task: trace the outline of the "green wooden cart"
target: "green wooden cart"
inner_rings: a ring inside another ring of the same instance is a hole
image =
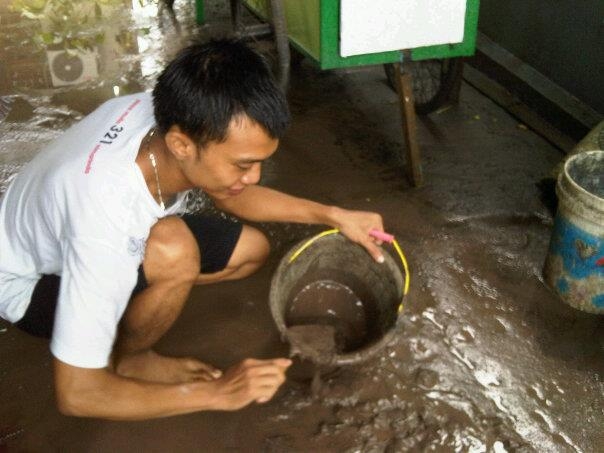
[[[279,39],[290,45],[293,53],[303,55],[323,70],[339,68],[380,64],[384,66],[390,84],[399,94],[406,147],[406,161],[411,182],[416,185],[423,183],[419,150],[415,136],[415,113],[426,114],[457,98],[462,73],[463,61],[461,57],[473,55],[475,50],[478,16],[479,0],[466,0],[463,27],[463,39],[459,42],[356,55],[345,57],[341,55],[341,25],[342,3],[348,0],[230,0],[234,27],[238,34],[246,35],[245,29],[240,28],[238,19],[240,7],[244,6],[264,23],[270,25],[280,50],[281,80],[285,87],[289,68],[289,50],[282,52],[284,45],[279,46]],[[196,0],[198,22],[203,22],[203,0]],[[367,0],[368,7],[375,6],[375,0]]]

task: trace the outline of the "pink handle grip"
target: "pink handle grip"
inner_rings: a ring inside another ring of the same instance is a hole
[[[370,229],[369,235],[372,236],[377,239],[388,243],[392,243],[394,239],[394,236],[385,232],[376,229],[372,229],[371,231]]]

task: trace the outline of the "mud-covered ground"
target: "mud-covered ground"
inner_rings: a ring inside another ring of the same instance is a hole
[[[46,341],[31,338],[6,323],[0,322],[0,451],[334,451],[357,452],[450,451],[497,452],[527,451],[598,452],[604,448],[604,318],[577,311],[563,304],[543,285],[542,270],[553,220],[536,185],[563,157],[558,151],[469,86],[462,85],[459,105],[419,120],[419,135],[426,185],[412,189],[401,167],[402,138],[397,97],[387,86],[381,66],[321,72],[305,61],[293,71],[289,96],[294,121],[277,154],[265,166],[263,184],[320,201],[383,213],[387,230],[396,235],[407,256],[411,270],[411,287],[394,341],[377,356],[359,365],[330,370],[313,393],[309,380],[313,372],[308,364],[296,362],[284,387],[273,401],[232,413],[209,412],[142,422],[117,422],[71,418],[58,414],[53,401],[51,359]],[[207,37],[223,33],[228,19],[226,2],[206,2],[207,26],[194,26],[192,1],[177,1],[175,19],[151,6],[124,9],[105,22],[107,38],[101,46],[99,76],[82,85],[52,88],[52,83],[30,76],[43,61],[28,40],[38,25],[6,10],[7,0],[0,3],[1,58],[14,70],[3,69],[0,95],[8,115],[0,123],[0,192],[41,146],[106,99],[118,94],[150,89],[163,64],[192,36]],[[288,354],[272,321],[267,302],[271,277],[281,256],[297,241],[318,231],[320,227],[262,224],[274,247],[271,260],[258,274],[246,280],[195,288],[182,316],[157,347],[163,354],[192,355],[223,368],[251,356],[265,358]]]

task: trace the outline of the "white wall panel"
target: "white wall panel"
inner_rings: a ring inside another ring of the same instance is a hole
[[[462,42],[463,38],[466,0],[341,0],[340,54],[345,57],[354,55],[420,47],[431,45]]]

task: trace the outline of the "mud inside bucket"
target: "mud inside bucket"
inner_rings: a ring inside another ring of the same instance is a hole
[[[302,241],[291,249],[281,261],[272,279],[269,299],[272,316],[284,340],[289,342],[292,354],[320,365],[342,365],[358,363],[373,356],[391,340],[398,318],[403,296],[403,277],[399,266],[388,253],[384,250],[385,262],[381,264],[375,262],[365,249],[349,241],[338,233],[317,239],[292,260],[293,255],[308,241]]]

